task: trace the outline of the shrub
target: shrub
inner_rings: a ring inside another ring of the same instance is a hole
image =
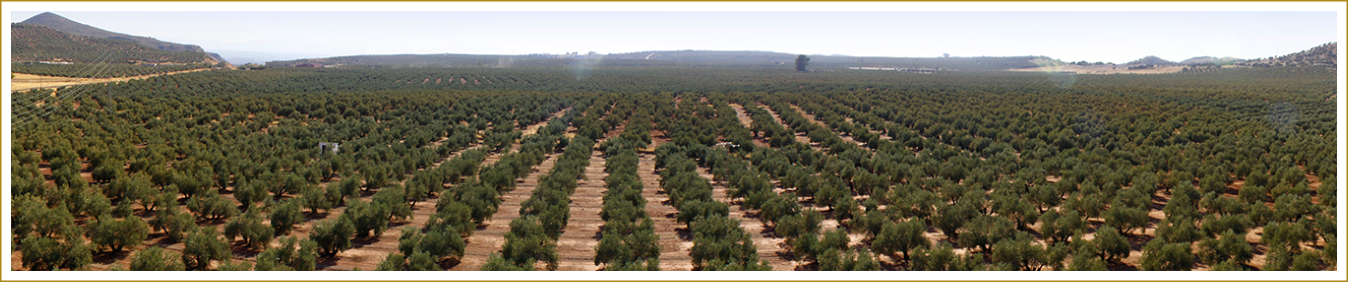
[[[111,249],[113,253],[119,253],[126,245],[138,245],[147,238],[150,231],[149,225],[137,217],[130,217],[123,219],[114,219],[110,216],[105,215],[98,218],[98,220],[88,223],[88,235],[93,243],[101,247],[107,247]]]
[[[224,235],[231,241],[238,237],[242,237],[244,244],[252,248],[259,249],[264,248],[270,243],[273,236],[274,229],[262,222],[264,218],[258,209],[254,208],[249,210],[241,216],[233,218],[225,226]]]
[[[136,271],[184,271],[185,267],[179,255],[175,256],[174,254],[165,252],[164,249],[158,246],[152,246],[152,247],[139,251],[132,256],[129,270]]]
[[[230,256],[229,244],[212,228],[200,228],[188,235],[184,242],[183,252],[181,258],[186,270],[206,270],[210,265],[211,261],[228,260]]]
[[[333,256],[338,252],[351,248],[351,244],[350,240],[355,233],[355,228],[353,223],[345,217],[341,217],[336,219],[330,219],[316,222],[310,234],[310,239],[317,243],[320,253],[324,256]]]

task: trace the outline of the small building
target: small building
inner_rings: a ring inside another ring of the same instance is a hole
[[[318,147],[319,145],[319,151],[320,157],[325,151],[329,151],[334,154],[338,152],[340,143],[330,142],[319,142]]]

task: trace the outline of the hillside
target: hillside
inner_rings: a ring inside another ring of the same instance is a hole
[[[1277,67],[1282,66],[1305,67],[1318,67],[1337,68],[1337,42],[1331,42],[1303,51],[1274,58],[1269,58],[1252,60],[1240,63],[1239,65],[1255,67]]]
[[[1230,57],[1223,57],[1219,58],[1210,56],[1201,56],[1199,57],[1195,57],[1178,62],[1182,65],[1226,65],[1240,62],[1244,61],[1238,58]]]
[[[218,62],[201,51],[186,51],[178,52],[162,50],[149,47],[130,41],[101,38],[71,34],[41,25],[17,23],[11,25],[11,48],[12,53],[11,62],[58,61],[76,63],[121,62],[132,60],[159,62],[192,63],[206,62],[213,63]]]
[[[1146,56],[1146,57],[1136,60],[1125,63],[1128,65],[1174,65],[1179,64],[1171,61],[1165,60],[1155,56]]]
[[[155,49],[176,52],[193,52],[206,53],[200,46],[167,42],[148,37],[131,35],[113,32],[80,23],[50,12],[46,12],[32,17],[20,23],[45,26],[66,33],[91,37],[132,41]],[[218,54],[207,53],[216,62],[223,61]]]

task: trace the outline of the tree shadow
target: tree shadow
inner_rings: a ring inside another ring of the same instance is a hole
[[[676,233],[681,240],[689,241],[693,240],[693,235],[691,231],[685,226],[686,227],[676,227],[675,229]]]
[[[114,253],[110,252],[99,252],[95,253],[92,257],[92,261],[95,263],[104,264],[116,263],[114,262],[128,258],[132,252],[129,248],[132,246],[128,246],[123,248],[121,252]]]

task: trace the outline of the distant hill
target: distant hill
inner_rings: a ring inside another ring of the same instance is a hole
[[[1201,56],[1199,57],[1195,57],[1181,61],[1179,64],[1184,65],[1227,65],[1236,63],[1244,61],[1242,59],[1231,57],[1224,57],[1220,58],[1209,56]]]
[[[1146,56],[1146,57],[1136,60],[1125,63],[1128,65],[1175,65],[1179,64],[1172,61],[1165,60],[1155,56]]]
[[[156,49],[130,41],[101,38],[78,35],[62,32],[45,26],[19,23],[13,23],[11,27],[11,62],[27,62],[52,61],[76,63],[121,62],[128,60],[156,62],[195,63],[203,62],[214,63],[218,62],[205,53],[189,51],[176,52]]]
[[[1311,67],[1325,67],[1335,69],[1337,68],[1337,42],[1331,42],[1303,51],[1273,58],[1258,59],[1246,61],[1238,64],[1254,67],[1271,67],[1288,66]]]
[[[66,33],[91,37],[132,41],[155,49],[176,52],[191,52],[206,53],[200,46],[167,42],[162,41],[149,37],[137,36],[113,32],[80,23],[50,12],[43,12],[20,23],[45,26]],[[207,53],[214,62],[219,62],[224,60],[217,54]]]
[[[373,55],[360,55],[267,62],[267,66],[304,66],[331,65],[347,67],[363,66],[416,67],[493,66],[497,67],[520,66],[564,66],[582,64],[593,67],[602,66],[641,66],[648,67],[671,66],[694,67],[703,66],[773,68],[794,68],[794,61],[799,54],[761,51],[718,51],[680,50],[676,51],[651,51],[610,54],[581,53],[514,55],[423,54]],[[907,68],[933,68],[975,70],[1001,70],[1037,66],[1031,61],[1037,57],[953,57],[927,58],[869,57],[809,55],[811,69],[876,66]]]

